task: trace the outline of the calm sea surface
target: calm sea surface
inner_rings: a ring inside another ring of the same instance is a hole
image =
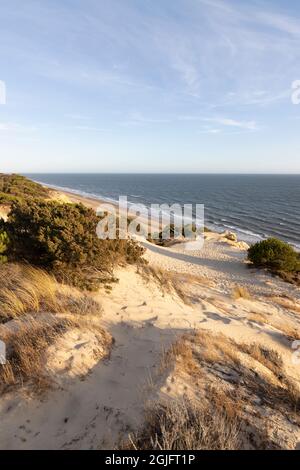
[[[51,186],[87,196],[92,196],[96,198],[118,201],[119,195],[126,195],[129,201],[135,203],[139,202],[148,205],[152,203],[182,203],[205,204],[205,225],[218,231],[227,229],[237,231],[241,239],[248,241],[253,241],[271,236],[275,236],[287,241],[300,248],[300,175],[213,175],[137,174],[29,174],[28,177]]]

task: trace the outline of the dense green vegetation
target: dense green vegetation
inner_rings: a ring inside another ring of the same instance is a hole
[[[269,239],[259,242],[251,246],[248,251],[248,259],[257,267],[263,267],[278,271],[281,270],[289,272],[300,271],[300,258],[298,253],[288,244],[275,238],[269,238]]]
[[[79,287],[93,290],[97,288],[100,282],[105,282],[113,279],[113,268],[120,264],[140,262],[144,249],[132,240],[101,240],[97,237],[96,229],[100,219],[92,209],[87,208],[81,204],[61,204],[53,201],[49,202],[30,198],[25,202],[17,202],[13,203],[7,222],[2,222],[3,229],[7,232],[10,241],[7,252],[10,261],[26,261],[33,265],[42,267],[51,272],[59,279]]]
[[[268,269],[274,273],[279,274],[282,278],[291,282],[299,283],[300,271],[300,255],[295,251],[293,247],[286,243],[275,238],[269,238],[269,239],[259,242],[251,246],[248,251],[248,259],[252,262],[255,267]]]
[[[7,261],[7,256],[4,254],[7,250],[9,240],[6,232],[0,228],[0,264],[1,264]]]
[[[0,173],[0,204],[11,204],[15,201],[21,202],[33,198],[39,198],[46,199],[49,195],[49,191],[41,185],[30,180],[25,177],[19,175],[13,174],[4,174]]]

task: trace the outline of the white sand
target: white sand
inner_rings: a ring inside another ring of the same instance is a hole
[[[0,449],[82,449],[111,448],[120,437],[137,428],[142,421],[144,405],[163,390],[164,377],[160,377],[158,372],[161,354],[183,332],[204,328],[216,332],[221,332],[239,341],[256,342],[278,351],[282,356],[287,372],[296,380],[300,381],[300,367],[292,364],[291,340],[279,329],[250,320],[253,314],[268,314],[270,318],[292,323],[296,328],[300,328],[299,297],[299,289],[287,284],[264,273],[250,270],[244,262],[246,252],[215,234],[209,234],[201,252],[186,252],[180,244],[170,248],[161,248],[148,244],[146,256],[152,266],[177,273],[190,301],[190,305],[186,305],[176,293],[166,293],[153,281],[145,281],[131,266],[116,273],[120,280],[109,294],[101,290],[98,295],[104,310],[104,315],[99,321],[115,339],[109,359],[95,361],[93,350],[95,338],[68,337],[68,348],[58,344],[57,357],[61,363],[70,365],[70,357],[76,366],[76,374],[71,366],[64,371],[55,364],[55,350],[50,350],[48,366],[54,373],[59,371],[59,389],[50,391],[43,400],[26,396],[22,391],[1,397],[0,416],[1,424]],[[232,299],[232,289],[237,285],[247,286],[251,293],[251,299]],[[271,296],[276,296],[288,293],[295,308],[287,309],[277,304]]]

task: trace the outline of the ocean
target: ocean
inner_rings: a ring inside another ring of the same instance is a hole
[[[188,174],[26,174],[29,178],[55,188],[91,197],[117,202],[120,195],[127,196],[129,202],[146,204],[205,204],[205,226],[219,232],[230,230],[237,232],[240,239],[251,242],[274,236],[290,243],[300,250],[300,175],[234,175]]]

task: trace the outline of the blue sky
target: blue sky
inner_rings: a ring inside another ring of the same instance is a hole
[[[6,105],[0,105],[0,171],[35,172],[250,172],[300,173],[300,107],[291,103],[291,83],[300,78],[300,3],[292,0],[62,0],[0,0],[0,79],[6,83]]]

